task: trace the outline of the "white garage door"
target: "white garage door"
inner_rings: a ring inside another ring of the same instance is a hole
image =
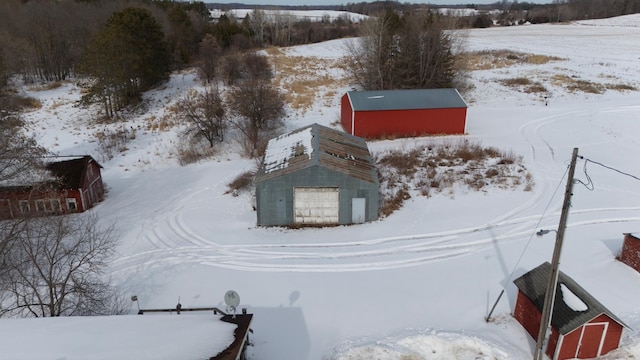
[[[339,220],[339,193],[338,188],[294,188],[294,224],[337,224]]]

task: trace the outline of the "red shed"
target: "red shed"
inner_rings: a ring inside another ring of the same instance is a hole
[[[620,257],[620,261],[621,261],[634,269],[640,273],[640,238],[637,237],[630,233],[624,233],[624,238],[622,250]]]
[[[104,196],[104,187],[101,176],[101,165],[90,156],[83,156],[67,160],[48,163],[46,167],[51,176],[51,180],[43,183],[6,186],[0,187],[0,219],[8,219],[26,216],[38,216],[74,212],[82,212],[90,208],[97,202],[101,201]]]
[[[607,353],[617,348],[620,342],[623,329],[626,325],[588,293],[572,279],[560,271],[552,314],[551,324],[552,328],[545,353],[552,359],[556,360],[578,358],[584,359],[596,357]],[[532,337],[537,338],[539,329],[546,288],[549,278],[551,265],[546,262],[515,280],[514,283],[519,290],[513,315],[523,326]]]
[[[450,134],[465,134],[467,105],[457,90],[450,88],[444,89],[387,90],[369,91],[354,91],[348,92],[341,98],[341,124],[346,132],[353,135],[366,138],[401,137],[409,137],[425,135]]]

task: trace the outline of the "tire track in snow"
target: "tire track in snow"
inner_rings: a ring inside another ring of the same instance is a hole
[[[511,219],[500,224],[434,233],[382,238],[352,242],[328,243],[264,244],[189,246],[153,250],[130,255],[116,260],[112,265],[113,274],[116,275],[142,269],[166,268],[166,265],[199,264],[209,266],[236,270],[255,271],[337,272],[344,271],[367,271],[407,267],[453,258],[484,250],[492,246],[495,241],[502,243],[523,240],[531,236],[532,222],[536,220],[536,215],[517,219]],[[607,223],[640,221],[640,214],[636,216],[614,217],[583,221],[573,221],[568,227],[586,226]],[[640,211],[640,207],[628,208],[600,208],[575,211],[575,215],[611,212]],[[507,228],[500,236],[482,233],[497,228]],[[555,219],[559,214],[549,215]]]

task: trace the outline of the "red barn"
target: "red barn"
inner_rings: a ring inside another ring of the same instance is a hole
[[[427,135],[450,134],[465,134],[467,105],[457,90],[450,88],[444,89],[387,90],[369,91],[354,91],[348,92],[341,98],[341,123],[345,131],[352,135],[367,138],[376,138],[409,137]]]
[[[626,325],[588,293],[571,278],[560,272],[556,292],[551,321],[551,331],[545,353],[552,359],[557,360],[578,358],[582,359],[592,358],[605,354],[617,348],[620,342],[623,329]],[[514,283],[519,290],[513,315],[523,326],[532,337],[537,338],[542,315],[545,294],[551,267],[550,263],[546,262],[515,280]]]
[[[60,214],[74,212],[82,212],[90,208],[97,202],[101,201],[104,196],[104,187],[101,176],[101,166],[90,156],[48,163],[46,167],[51,176],[51,180],[35,185],[0,186],[0,219],[9,219],[27,216],[40,216],[52,214]]]
[[[620,256],[620,260],[640,273],[640,239],[632,234],[628,233],[624,233],[624,238],[622,251]]]

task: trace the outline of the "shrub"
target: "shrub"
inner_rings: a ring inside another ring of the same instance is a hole
[[[227,185],[229,189],[226,193],[236,193],[240,191],[247,190],[252,186],[255,175],[255,171],[247,171],[237,176]]]

